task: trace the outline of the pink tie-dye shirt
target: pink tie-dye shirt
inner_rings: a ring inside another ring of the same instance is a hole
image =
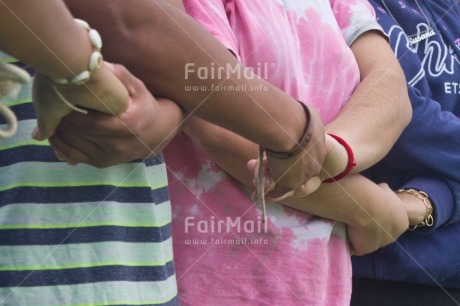
[[[181,305],[348,305],[351,293],[351,270],[350,257],[344,225],[275,204],[268,205],[268,225],[262,224],[261,213],[241,186],[227,175],[184,135],[180,135],[164,150],[169,172],[171,200],[173,207],[173,243]],[[226,0],[184,0],[187,11],[245,64],[266,80],[298,99],[317,108],[325,124],[334,119],[360,81],[359,70],[349,46],[362,32],[380,29],[374,18],[374,10],[364,0]],[[249,93],[264,88],[244,88]]]

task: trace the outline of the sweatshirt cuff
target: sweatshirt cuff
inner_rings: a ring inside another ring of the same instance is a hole
[[[375,255],[375,253],[371,253],[363,256],[353,256],[351,257],[352,261],[352,273],[353,277],[360,278],[364,278],[377,279],[376,266],[374,261]]]
[[[401,188],[406,189],[413,189],[424,192],[428,195],[433,207],[433,213],[434,223],[432,227],[428,227],[426,226],[417,228],[413,233],[422,234],[429,234],[442,225],[451,218],[454,210],[454,197],[448,185],[444,180],[432,175],[418,175],[420,176],[415,176],[409,179]]]

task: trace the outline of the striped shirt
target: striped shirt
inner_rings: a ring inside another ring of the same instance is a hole
[[[171,210],[168,193],[166,171],[162,156],[140,162],[133,162],[104,169],[98,169],[85,165],[71,166],[57,160],[48,143],[32,140],[30,135],[36,124],[35,116],[31,101],[31,83],[23,86],[18,97],[13,102],[4,97],[3,102],[14,111],[18,118],[18,131],[12,139],[0,139],[0,305],[177,305],[177,290],[172,251],[171,224]],[[15,61],[0,52],[0,60],[8,62]],[[5,127],[5,121],[0,117],[0,127]]]

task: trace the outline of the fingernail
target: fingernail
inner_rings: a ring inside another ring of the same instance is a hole
[[[56,151],[54,152],[58,160],[62,161],[66,161],[66,159],[60,152]]]
[[[39,131],[37,127],[35,127],[34,130],[33,130],[31,135],[32,139],[37,140],[39,140]]]
[[[267,188],[271,187],[273,185],[274,181],[271,177],[269,177],[265,176],[264,179],[264,187]]]
[[[114,71],[114,65],[113,64],[108,62],[104,62],[108,69],[112,72]]]

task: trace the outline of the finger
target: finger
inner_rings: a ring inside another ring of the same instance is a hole
[[[129,96],[133,96],[143,87],[145,87],[143,83],[126,69],[123,65],[117,64],[112,64],[112,69],[111,69],[114,74],[128,90]]]
[[[33,98],[37,121],[37,125],[32,134],[32,138],[36,140],[43,140],[51,137],[54,133],[62,118],[63,117],[71,112],[67,105],[59,103],[50,103],[55,99],[59,99],[48,84],[37,74],[33,84]]]
[[[294,190],[290,190],[284,187],[280,187],[277,185],[275,189],[271,192],[266,195],[270,197],[276,201],[280,201],[288,197],[299,198],[308,196],[319,188],[322,182],[320,177],[317,176],[310,179],[305,183],[301,185]]]
[[[356,253],[353,247],[351,245],[350,248],[350,256],[352,256],[356,255]]]
[[[267,197],[268,197],[276,201],[279,201],[285,198],[292,196],[294,192],[294,190],[290,189],[277,185],[276,186],[272,191],[267,193]]]
[[[275,190],[276,188],[276,183],[275,179],[268,174],[269,173],[265,173],[264,178],[264,185],[265,193],[267,194]]]
[[[286,191],[286,189],[278,188],[274,188],[276,189],[266,195],[266,199],[269,201],[274,202],[278,202],[286,198],[291,197],[294,193],[294,191],[292,190]]]
[[[81,133],[71,127],[72,123],[65,123],[60,126],[55,134],[60,137],[58,139],[61,141],[58,143],[53,142],[53,147],[65,157],[69,161],[73,163],[84,163],[94,165],[95,159],[99,156],[98,154],[101,150],[97,143],[87,138],[85,133]]]
[[[89,134],[87,135],[106,136],[111,136],[116,135],[118,136],[126,132],[126,128],[121,119],[117,117],[103,113],[95,111],[88,111],[88,114],[81,114],[77,112],[73,112],[62,121],[64,122],[72,122],[76,126]]]
[[[247,167],[249,171],[252,175],[257,174],[257,171],[256,171],[258,164],[258,159],[252,159],[247,162]]]
[[[299,188],[295,189],[293,195],[292,193],[292,197],[298,198],[305,197],[316,191],[320,186],[322,181],[320,177],[316,176],[317,177],[310,178],[306,183],[302,184]]]
[[[264,187],[266,192],[274,189],[274,185],[276,185],[275,181],[272,177],[269,172],[268,166],[268,162],[265,158],[262,162],[262,166],[264,167]],[[250,172],[253,176],[253,182],[254,186],[257,186],[257,182],[259,174],[258,175],[259,160],[257,159],[252,159],[247,162],[247,167]]]
[[[100,144],[102,137],[98,136],[93,136],[80,128],[72,122],[68,121],[63,121],[59,127],[58,126],[57,132],[64,141],[69,144],[73,147],[85,152],[91,155],[91,149],[94,151],[100,149]]]
[[[61,118],[53,117],[47,118],[46,120],[38,116],[37,121],[37,126],[32,133],[31,137],[36,140],[44,140],[52,136],[55,132],[61,121]]]
[[[258,183],[258,179],[259,173],[258,175],[259,160],[257,159],[252,159],[248,161],[247,166],[248,169],[253,177],[253,181],[252,182],[255,188],[256,187],[257,189]]]
[[[79,163],[83,163],[89,158],[86,154],[74,148],[68,144],[64,141],[62,139],[59,135],[59,133],[55,133],[49,140],[49,141],[55,152],[57,158],[62,161],[66,161],[70,164],[75,165]]]

